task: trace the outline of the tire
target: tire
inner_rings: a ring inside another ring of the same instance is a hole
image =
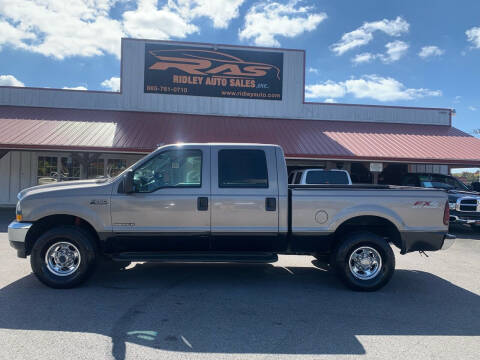
[[[388,283],[394,273],[395,265],[395,256],[389,244],[381,237],[373,233],[367,232],[350,233],[340,242],[332,254],[331,265],[335,272],[346,285],[350,288],[357,291],[374,291],[380,289]],[[361,262],[362,256],[366,262]]]
[[[46,285],[53,288],[72,288],[86,281],[93,271],[96,263],[97,253],[94,239],[91,234],[83,229],[73,226],[60,226],[52,229],[41,235],[35,242],[32,249],[30,261],[33,272],[40,281]]]

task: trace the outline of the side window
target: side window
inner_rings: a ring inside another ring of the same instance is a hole
[[[95,178],[104,177],[105,173],[104,168],[104,159],[98,159],[90,162],[89,162],[87,170],[87,178],[92,179],[90,178]]]
[[[268,188],[268,176],[265,152],[261,150],[235,150],[225,149],[218,152],[218,166],[219,188]]]
[[[56,174],[58,169],[57,166],[57,157],[41,156],[38,157],[38,162],[37,177],[38,183],[41,184],[47,183],[48,180],[44,180],[43,178],[48,177],[52,177]]]
[[[168,150],[159,154],[145,163],[134,171],[134,188],[135,192],[144,193],[152,192],[158,189],[168,187],[201,187],[202,152],[199,150]]]
[[[107,166],[107,174],[112,177],[116,176],[126,169],[126,160],[124,159],[108,159]]]

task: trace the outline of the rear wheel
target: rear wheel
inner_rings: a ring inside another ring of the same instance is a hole
[[[59,226],[48,231],[39,237],[34,244],[31,254],[31,266],[34,273],[40,281],[49,286],[55,288],[70,288],[78,285],[85,281],[91,274],[94,268],[96,257],[95,241],[90,234],[82,229],[74,226]]]
[[[347,235],[339,244],[332,255],[331,265],[337,274],[345,284],[353,290],[362,291],[375,291],[386,285],[392,276],[395,268],[395,259],[393,251],[387,242],[381,237],[375,234],[368,232],[360,232]]]

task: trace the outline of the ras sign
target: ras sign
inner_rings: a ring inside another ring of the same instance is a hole
[[[157,93],[217,97],[262,99],[267,100],[282,100],[283,54],[278,52],[268,52],[253,50],[216,49],[205,47],[197,47],[157,44],[145,44],[145,64],[144,89],[145,93]]]

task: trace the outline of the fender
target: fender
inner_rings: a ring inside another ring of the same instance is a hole
[[[386,207],[372,204],[368,205],[362,205],[346,208],[335,214],[330,223],[328,227],[328,232],[335,232],[339,226],[350,219],[362,216],[374,216],[385,219],[389,221],[395,225],[400,232],[406,227],[402,219],[397,213],[390,209]]]

